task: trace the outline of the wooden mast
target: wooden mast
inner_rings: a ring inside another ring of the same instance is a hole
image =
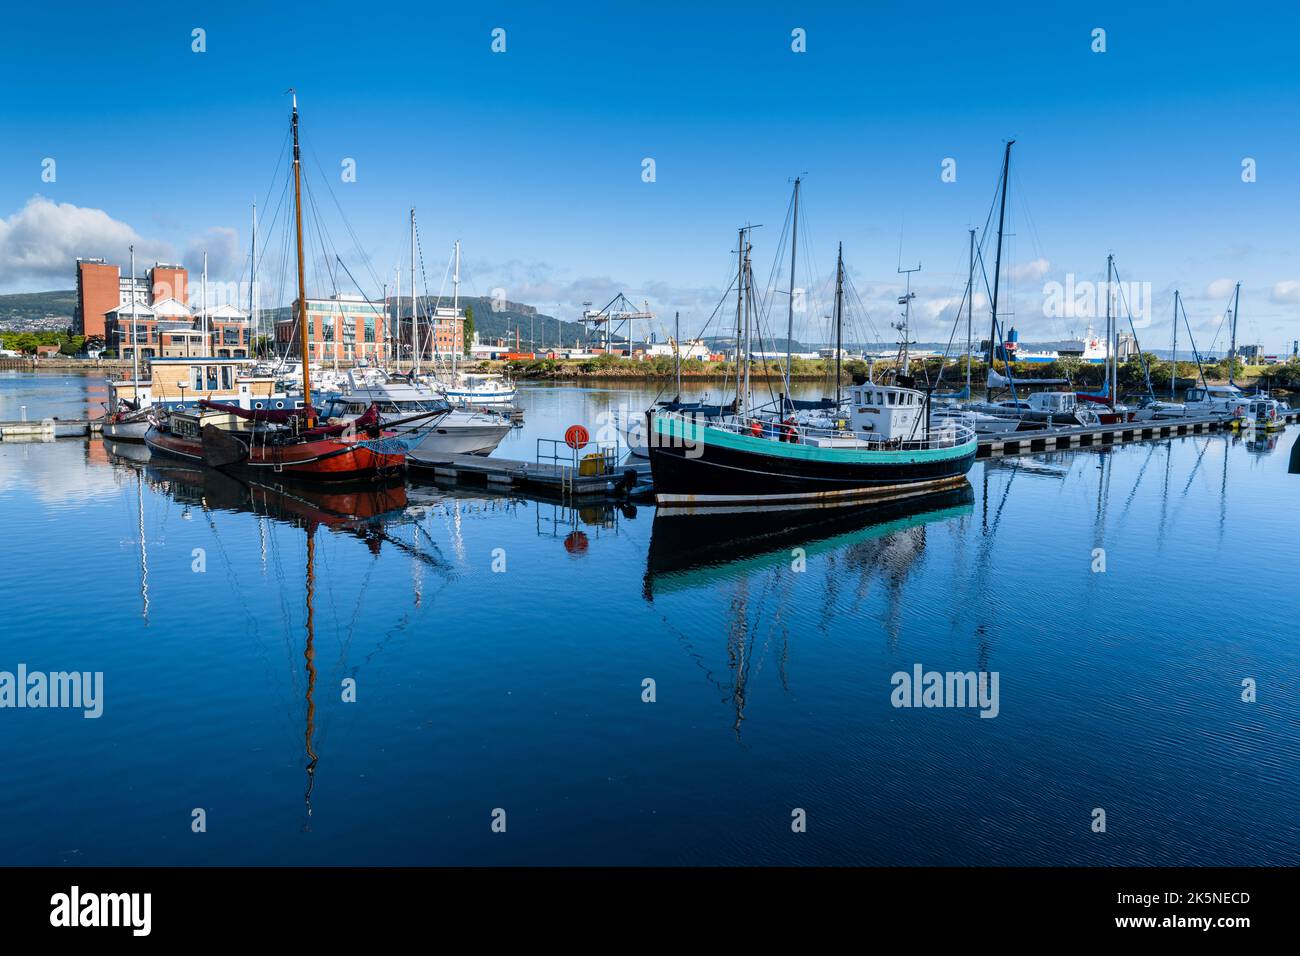
[[[304,252],[302,222],[300,152],[296,95],[294,91],[292,116],[293,161],[295,192],[295,207],[297,254],[300,350],[302,361],[303,398],[307,427],[312,428],[315,423],[311,405],[311,395],[309,365],[309,339],[307,327],[307,310],[305,296]]]

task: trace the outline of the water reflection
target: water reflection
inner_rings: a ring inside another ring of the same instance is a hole
[[[891,501],[818,508],[803,506],[690,509],[659,507],[655,513],[641,590],[646,603],[679,592],[722,589],[730,593],[724,642],[729,680],[709,679],[734,709],[733,731],[739,737],[745,711],[751,668],[764,649],[757,645],[764,628],[774,629],[779,645],[775,656],[782,689],[788,692],[789,628],[783,613],[769,614],[765,599],[780,592],[783,606],[794,602],[788,591],[789,575],[805,573],[810,559],[820,558],[825,569],[821,584],[822,627],[830,628],[847,591],[855,603],[862,600],[873,582],[881,581],[886,591],[887,613],[886,627],[891,645],[897,642],[905,582],[925,551],[928,525],[973,513],[974,491],[966,481],[959,488]]]
[[[385,543],[414,559],[417,564],[449,574],[451,568],[430,540],[428,548],[417,539],[411,544],[393,534],[396,525],[415,523],[425,510],[421,506],[410,507],[405,481],[343,483],[326,486],[244,480],[202,466],[152,459],[137,446],[110,443],[108,450],[114,463],[136,472],[142,613],[147,624],[149,603],[147,535],[143,499],[144,483],[183,506],[187,515],[191,507],[199,507],[211,518],[219,512],[240,512],[258,516],[262,561],[266,560],[266,520],[302,529],[305,536],[302,657],[306,681],[303,699],[304,808],[309,822],[312,812],[312,796],[320,757],[316,745],[316,600],[318,589],[316,569],[316,540],[319,529],[358,538],[375,558]]]

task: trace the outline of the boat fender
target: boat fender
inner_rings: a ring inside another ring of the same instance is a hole
[[[761,422],[756,419],[751,421],[750,426],[750,432],[753,437],[762,437],[763,431]]]
[[[1241,406],[1238,406],[1234,412],[1234,417],[1239,418],[1243,417],[1245,409]]]

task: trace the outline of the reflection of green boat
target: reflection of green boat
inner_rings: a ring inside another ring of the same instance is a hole
[[[791,567],[793,548],[801,548],[807,557],[887,537],[895,532],[972,513],[974,492],[968,483],[958,488],[882,502],[834,507],[772,508],[766,507],[702,510],[659,508],[654,518],[643,590],[645,600],[653,600],[654,594],[696,587],[771,569]]]

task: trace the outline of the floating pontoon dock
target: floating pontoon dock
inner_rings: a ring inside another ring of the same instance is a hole
[[[462,484],[475,484],[498,490],[516,489],[555,499],[625,497],[649,479],[649,461],[641,459],[620,460],[621,452],[613,446],[603,446],[580,457],[560,449],[561,443],[543,439],[539,441],[537,460],[533,462],[489,456],[413,453],[408,456],[408,470],[416,475],[422,474]],[[549,452],[543,451],[544,445],[556,446]]]
[[[1156,440],[1223,431],[1231,428],[1235,419],[1229,416],[1210,416],[1206,417],[1164,419],[1103,425],[1037,429],[986,437],[979,439],[977,458],[984,458],[1054,452],[1071,449]],[[1296,422],[1300,417],[1300,411],[1290,410],[1280,417],[1288,423]]]

